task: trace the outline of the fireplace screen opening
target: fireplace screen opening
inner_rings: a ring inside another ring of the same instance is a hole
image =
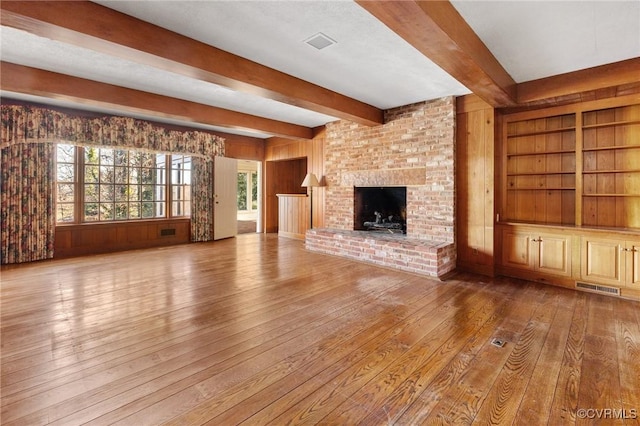
[[[354,230],[378,231],[388,233],[406,233],[406,187],[354,187]]]

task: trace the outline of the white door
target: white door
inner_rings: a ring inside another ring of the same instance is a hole
[[[229,158],[216,156],[214,164],[214,239],[215,240],[237,236],[237,160]]]

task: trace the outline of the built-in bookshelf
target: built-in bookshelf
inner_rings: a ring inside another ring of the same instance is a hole
[[[499,176],[496,233],[497,273],[590,291],[601,291],[605,293],[640,300],[640,95],[616,97],[536,110],[522,111],[501,116],[501,135]]]
[[[602,108],[587,108],[568,113],[545,115],[543,111],[505,116],[503,142],[503,196],[502,220],[528,223],[634,229],[640,229],[640,104],[635,104]]]
[[[565,224],[574,222],[575,214],[576,172],[576,114],[565,114],[555,116],[514,121],[507,124],[507,132],[505,140],[506,172],[506,219],[525,222]]]
[[[625,228],[640,228],[640,104],[582,112],[582,156],[583,154],[582,224],[588,226],[620,227]]]

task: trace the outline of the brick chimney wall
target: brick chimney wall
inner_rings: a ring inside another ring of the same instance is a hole
[[[340,120],[326,125],[325,175],[326,187],[325,210],[325,223],[328,228],[352,231],[354,213],[353,186],[388,186],[395,185],[407,187],[407,238],[454,243],[455,199],[454,195],[455,119],[455,97],[448,97],[405,106],[385,111],[385,125],[370,127]]]

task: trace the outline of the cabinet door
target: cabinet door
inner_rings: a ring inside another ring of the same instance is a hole
[[[531,250],[531,239],[530,234],[515,232],[506,228],[503,232],[502,244],[503,242],[502,253],[502,265],[505,266],[528,269],[533,269],[532,255]]]
[[[625,259],[622,255],[624,241],[620,240],[591,238],[592,237],[583,237],[581,247],[582,247],[581,260],[581,275],[583,280],[590,282],[615,285],[616,286],[624,286],[625,278],[623,274],[624,268],[623,268]]]
[[[536,269],[541,272],[558,275],[571,276],[571,246],[569,237],[561,235],[560,236],[544,234],[533,240],[538,246]]]
[[[626,282],[628,286],[633,287],[640,289],[640,242],[626,241],[626,260],[625,264],[626,268]]]

